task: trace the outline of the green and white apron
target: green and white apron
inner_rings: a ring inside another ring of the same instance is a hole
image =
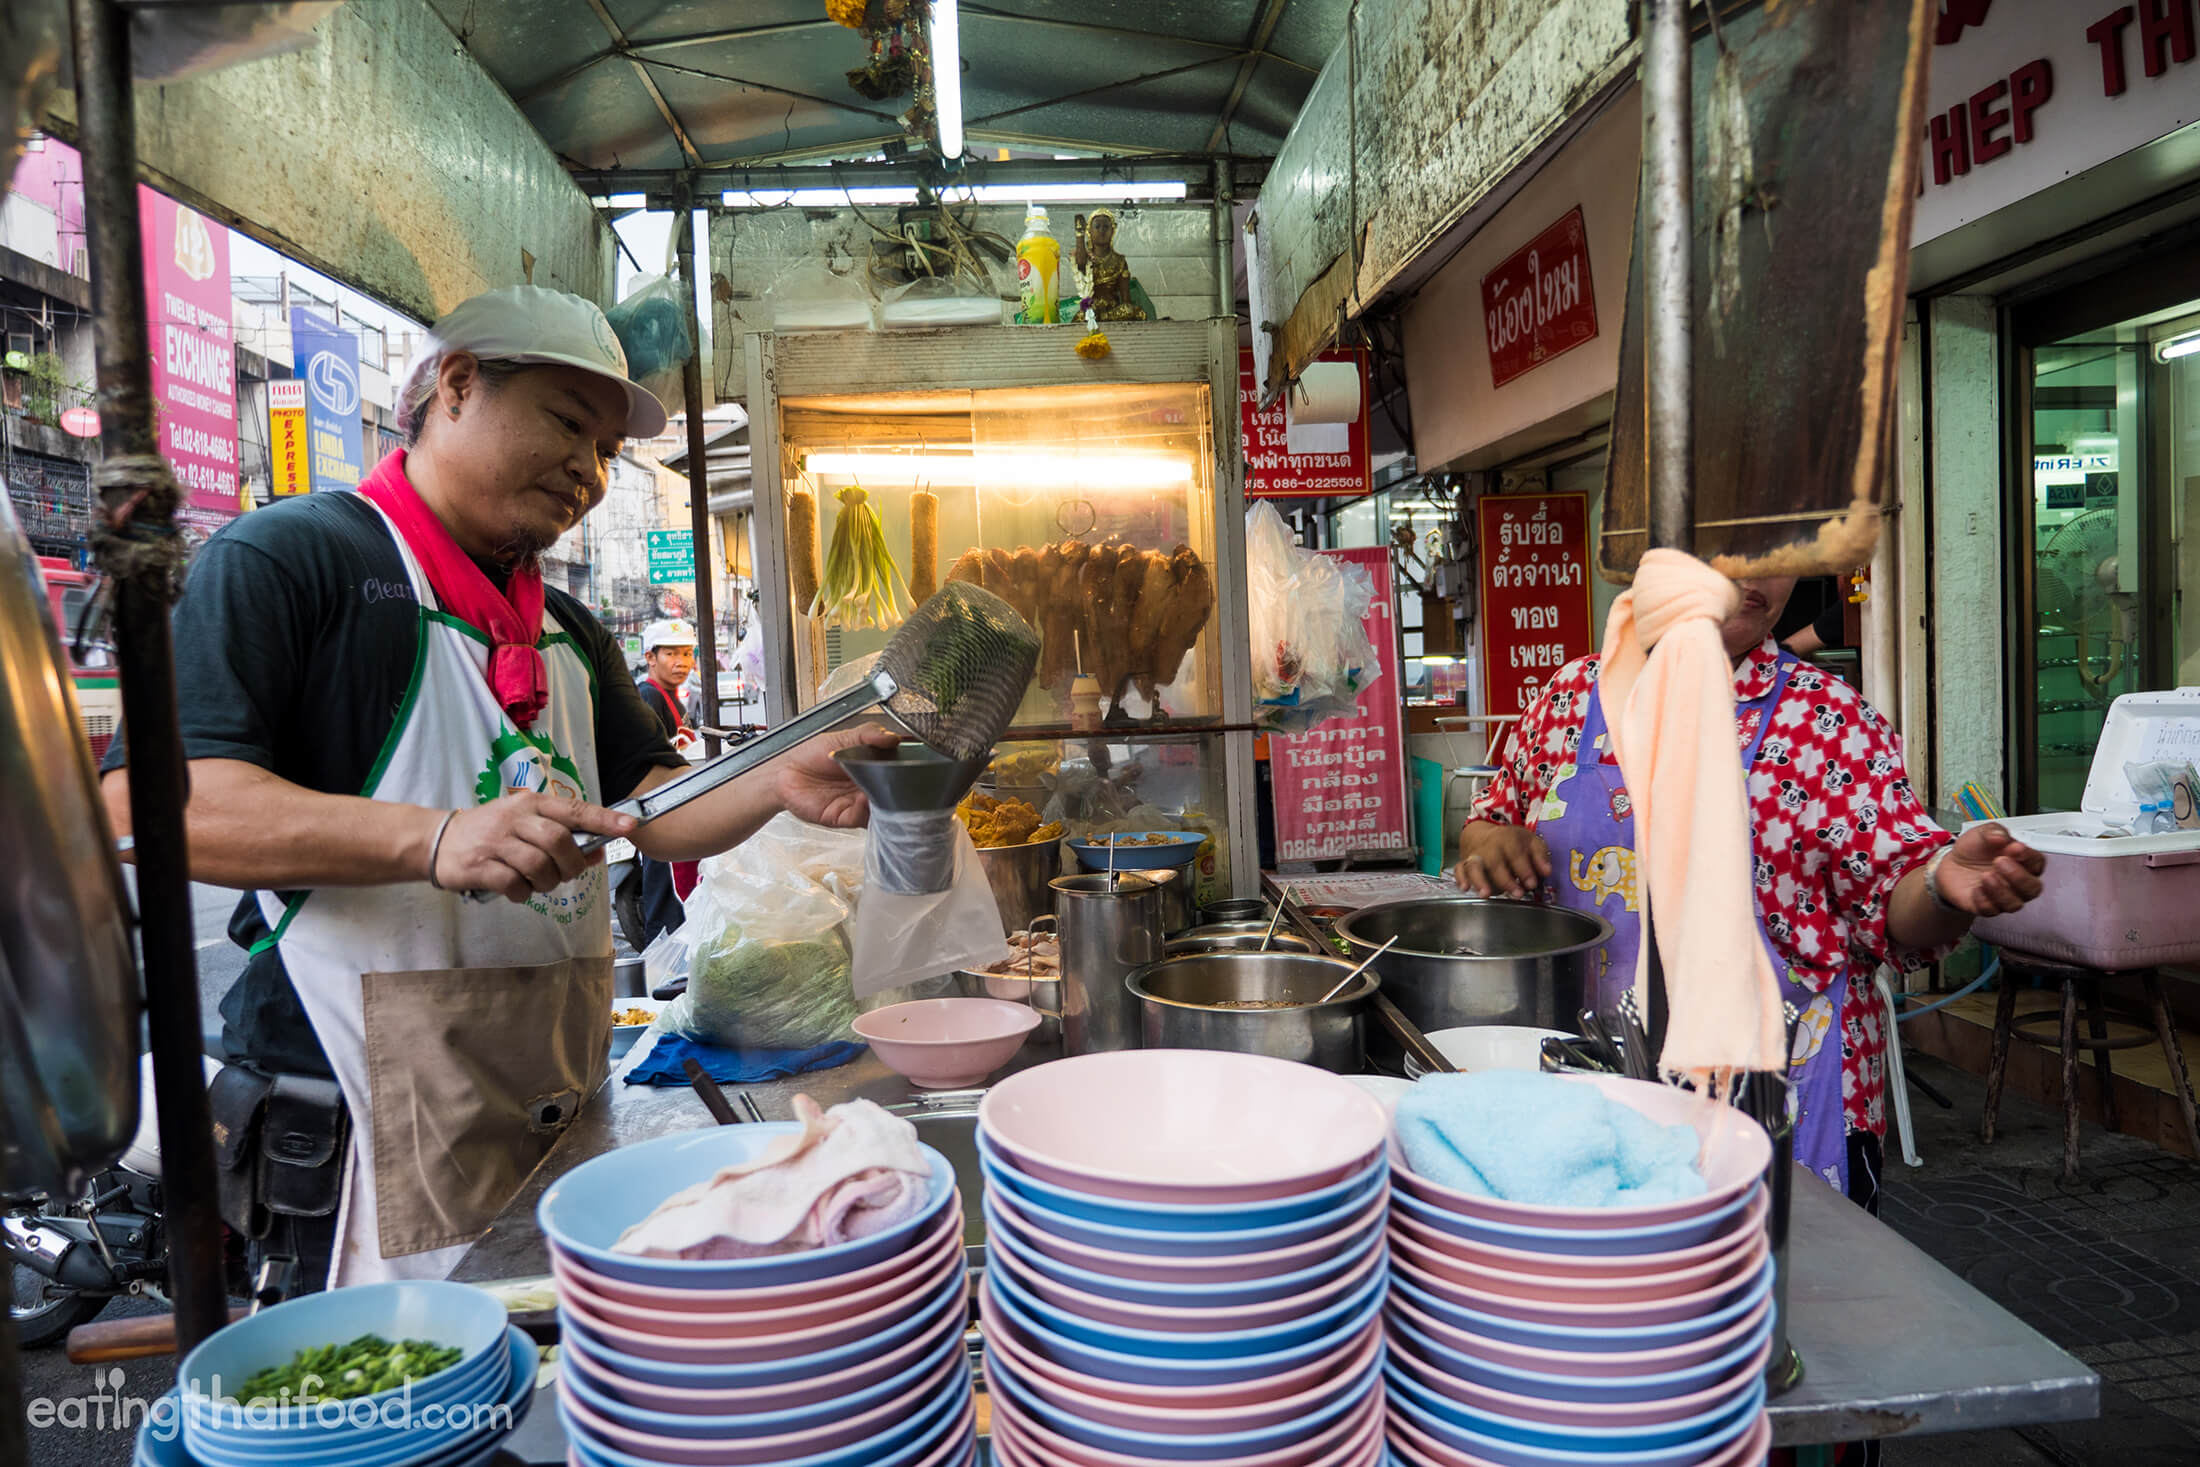
[[[441,1278],[511,1198],[607,1073],[612,984],[608,893],[600,864],[575,881],[518,906],[500,897],[480,904],[419,881],[393,886],[322,889],[295,895],[285,908],[272,893],[258,893],[276,945],[341,1086],[352,1118],[352,1140],[329,1287],[396,1278]],[[517,791],[548,791],[600,803],[591,665],[547,613],[540,645],[547,667],[550,698],[531,731],[513,725],[484,677],[490,647],[477,631],[440,610],[421,566],[391,524],[420,610],[416,661],[408,692],[362,795],[443,810],[469,807]]]

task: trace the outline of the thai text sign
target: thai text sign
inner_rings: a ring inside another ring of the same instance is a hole
[[[295,373],[306,385],[313,488],[320,491],[356,488],[365,472],[358,340],[352,333],[306,309],[293,308],[292,331]]]
[[[1240,351],[1239,384],[1245,498],[1356,496],[1370,492],[1367,371],[1365,353],[1333,349],[1316,360],[1355,363],[1360,373],[1362,410],[1352,423],[1293,425],[1288,414],[1289,393],[1280,394],[1270,408],[1261,409],[1252,351]]]
[[[1341,858],[1355,850],[1394,849],[1409,844],[1403,745],[1403,705],[1388,549],[1373,547],[1321,552],[1361,567],[1373,582],[1374,593],[1364,626],[1377,654],[1378,673],[1360,689],[1357,711],[1294,736],[1273,735],[1268,739],[1275,811],[1276,847],[1279,862]]]
[[[306,493],[311,487],[308,463],[307,388],[303,380],[274,380],[268,384],[270,462],[273,495],[280,497]]]
[[[1480,597],[1486,713],[1510,716],[1526,711],[1559,667],[1594,650],[1587,538],[1587,496],[1580,494],[1486,495],[1479,501]]]
[[[141,184],[139,190],[151,356],[151,388],[157,411],[158,447],[188,495],[186,518],[206,524],[234,517],[239,508],[236,384],[227,229]]]
[[[691,584],[696,580],[692,532],[688,530],[652,530],[647,532],[648,580],[651,585],[668,585]]]
[[[1577,206],[1482,278],[1482,296],[1493,386],[1501,387],[1533,368],[1597,337],[1598,328],[1587,236],[1582,208]]]

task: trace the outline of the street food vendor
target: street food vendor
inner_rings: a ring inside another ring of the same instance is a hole
[[[656,787],[687,767],[642,699],[610,634],[563,588],[545,584],[538,558],[605,497],[607,468],[625,440],[662,432],[665,409],[628,378],[623,354],[600,309],[575,295],[524,285],[476,295],[441,320],[401,392],[406,448],[387,455],[354,493],[316,493],[238,517],[200,551],[174,618],[179,718],[190,782],[187,818],[192,878],[247,891],[229,930],[251,956],[221,1006],[230,1067],[213,1095],[226,1218],[299,1260],[302,1287],[443,1275],[511,1197],[606,1075],[612,988],[610,900],[600,858],[581,854],[577,834],[625,835],[656,860],[689,860],[737,845],[781,809],[830,826],[862,824],[868,806],[827,755],[852,741],[890,742],[879,729],[819,739],[642,828],[604,805]],[[103,789],[118,830],[128,831],[127,759],[116,741]],[[230,1094],[239,1076],[274,1087],[268,1099]],[[237,1168],[266,1175],[234,1197]],[[273,1138],[261,1167],[254,1128]]]
[[[2016,911],[2040,893],[2044,858],[1993,824],[1950,838],[1912,792],[1891,729],[1846,683],[1783,650],[1769,635],[1795,585],[1792,577],[1740,580],[1734,610],[1719,627],[1730,660],[1751,830],[1758,924],[1786,998],[1799,1012],[1791,1071],[1796,1158],[1875,1212],[1885,1120],[1885,1048],[1892,1042],[1872,982],[1878,962],[1909,970],[1946,954],[1979,916]],[[1515,729],[1496,776],[1477,800],[1461,835],[1458,884],[1483,895],[1539,895],[1608,920],[1614,928],[1594,1000],[1607,1010],[1634,979],[1641,926],[1630,800],[1612,753],[1594,654],[1560,668]]]

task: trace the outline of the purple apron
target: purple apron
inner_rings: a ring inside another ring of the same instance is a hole
[[[1561,766],[1537,814],[1536,827],[1552,854],[1551,896],[1558,905],[1599,915],[1613,926],[1590,997],[1599,1011],[1611,1011],[1633,984],[1642,926],[1635,860],[1632,809],[1609,738],[1601,699],[1592,687],[1573,765]],[[1789,981],[1787,965],[1765,930],[1761,907],[1757,926],[1783,995],[1801,1014],[1788,1078],[1796,1159],[1846,1193],[1848,1166],[1840,1020],[1849,984],[1846,970],[1822,993]],[[1737,717],[1749,740],[1741,759],[1744,770],[1753,767],[1797,659],[1782,651],[1771,690],[1761,698],[1737,704]]]

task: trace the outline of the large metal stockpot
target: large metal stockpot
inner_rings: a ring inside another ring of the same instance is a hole
[[[1143,1047],[1229,1050],[1309,1063],[1336,1073],[1356,1073],[1363,1065],[1366,1023],[1378,985],[1372,972],[1358,973],[1331,1000],[1318,1002],[1353,971],[1353,964],[1313,954],[1271,951],[1204,953],[1165,959],[1134,972],[1125,983],[1140,1004]],[[1282,1003],[1289,1006],[1264,1008],[1218,1006],[1246,1002]]]
[[[1398,943],[1374,962],[1384,993],[1423,1032],[1476,1024],[1510,1024],[1572,1030],[1580,1010],[1590,1003],[1612,925],[1591,914],[1537,903],[1458,896],[1411,899],[1367,907],[1339,921],[1332,930],[1362,959],[1394,936]]]
[[[1258,951],[1262,949],[1311,953],[1317,950],[1312,942],[1286,927],[1279,927],[1272,932],[1268,921],[1253,922],[1214,923],[1192,928],[1165,941],[1166,956],[1215,951]]]

